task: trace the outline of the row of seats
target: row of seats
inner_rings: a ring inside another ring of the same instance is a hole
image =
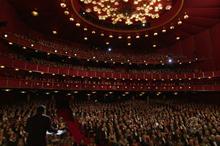
[[[98,145],[113,146],[218,146],[220,143],[220,124],[219,126],[220,118],[220,105],[191,104],[187,103],[182,104],[172,103],[163,104],[153,103],[148,104],[146,101],[131,100],[133,101],[126,101],[114,103],[104,103],[106,104],[95,102],[80,102],[78,103],[72,102],[72,110],[73,114],[80,124],[82,129],[87,133],[87,136],[94,138],[93,143]]]

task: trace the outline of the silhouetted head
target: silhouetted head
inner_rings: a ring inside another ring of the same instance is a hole
[[[40,105],[37,109],[37,114],[44,114],[46,111],[46,107],[44,105]]]

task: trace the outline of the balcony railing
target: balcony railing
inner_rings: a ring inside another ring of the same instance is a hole
[[[58,74],[68,76],[76,77],[80,77],[85,78],[83,77],[94,78],[98,78],[111,79],[118,80],[116,79],[127,80],[147,80],[160,81],[171,80],[169,81],[178,80],[187,80],[200,79],[198,80],[204,79],[208,79],[220,77],[220,71],[207,72],[189,73],[150,73],[152,72],[146,73],[121,73],[117,72],[101,71],[92,71],[80,70],[75,68],[67,67],[55,67],[47,65],[43,65],[30,63],[26,61],[16,60],[11,59],[8,57],[0,57],[0,64],[1,68],[7,67],[10,68],[23,70],[31,72],[36,72],[48,74]]]

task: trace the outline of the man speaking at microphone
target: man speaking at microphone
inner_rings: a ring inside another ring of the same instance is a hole
[[[32,116],[33,117],[28,118],[26,126],[26,131],[28,132],[27,145],[28,146],[45,146],[47,145],[46,134],[47,131],[55,133],[58,131],[51,125],[51,120],[49,116],[45,115],[46,111],[46,107],[43,105],[42,105],[37,108],[37,112],[36,115]]]

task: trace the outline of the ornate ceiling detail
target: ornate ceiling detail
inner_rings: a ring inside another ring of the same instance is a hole
[[[137,24],[141,24],[144,26],[147,22],[152,20],[153,19],[158,19],[162,13],[162,12],[165,13],[165,11],[169,11],[171,9],[174,2],[171,0],[80,0],[80,4],[84,12],[90,14],[88,15],[92,15],[102,21],[108,21],[113,24],[124,24],[128,25]]]
[[[79,26],[79,24],[85,24],[84,26],[93,28],[101,32],[110,34],[112,33],[129,34],[133,33],[140,34],[144,32],[146,35],[146,31],[150,31],[155,30],[159,28],[164,28],[164,26],[169,25],[170,28],[171,22],[180,20],[182,9],[184,4],[184,0],[177,0],[179,1],[173,0],[61,0],[60,6],[64,9],[64,14],[68,16],[70,21],[77,20],[76,25]]]

